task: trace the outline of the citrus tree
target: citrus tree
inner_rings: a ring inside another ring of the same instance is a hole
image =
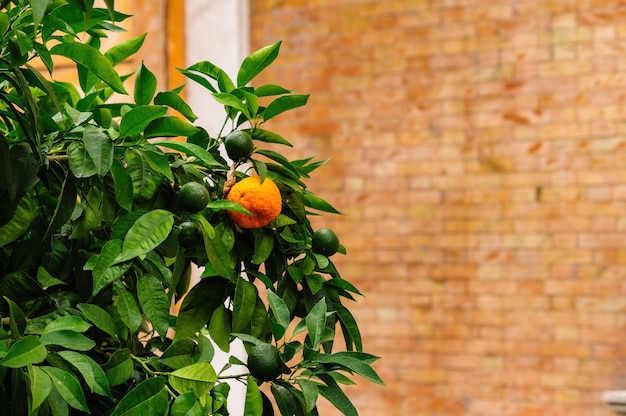
[[[0,2],[0,287],[0,415],[17,415],[228,415],[228,395],[232,382],[245,384],[245,415],[317,415],[318,398],[325,398],[347,416],[358,413],[341,386],[354,383],[354,375],[376,383],[383,383],[371,366],[377,357],[364,352],[357,323],[346,305],[361,293],[337,271],[330,257],[345,251],[332,229],[313,230],[308,216],[338,212],[306,187],[306,178],[325,161],[290,160],[274,149],[292,145],[288,140],[264,127],[268,120],[306,104],[308,97],[274,84],[254,85],[255,77],[278,57],[280,41],[248,55],[233,79],[212,62],[200,62],[179,71],[202,87],[224,107],[224,125],[216,138],[194,123],[198,117],[180,95],[182,88],[158,92],[156,76],[142,63],[133,74],[118,73],[118,65],[140,49],[145,36],[135,37],[102,52],[100,41],[130,16],[116,11],[113,0],[98,9],[92,0],[4,0]],[[78,85],[54,80],[55,55],[76,63]],[[227,364],[218,367],[214,356],[217,348],[227,353],[236,338],[246,347],[247,358],[232,356]]]

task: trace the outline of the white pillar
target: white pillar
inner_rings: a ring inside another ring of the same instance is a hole
[[[249,0],[186,0],[185,5],[186,67],[201,61],[209,61],[221,68],[236,82],[237,71],[242,61],[249,53]],[[216,103],[208,90],[193,81],[189,80],[185,89],[186,100],[199,118],[196,123],[206,129],[213,137],[217,134],[225,119],[224,107]],[[234,416],[244,415],[245,386],[237,382],[232,382],[229,398],[229,413]],[[227,361],[229,355],[223,354],[216,346],[216,371],[220,371],[222,367]],[[245,352],[241,343],[236,343],[231,346],[231,353],[243,359]]]

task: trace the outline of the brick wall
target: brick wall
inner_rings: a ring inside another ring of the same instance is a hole
[[[599,398],[603,389],[626,388],[626,134],[626,2],[611,0],[251,0],[252,49],[284,39],[279,61],[263,78],[311,95],[309,107],[273,120],[270,127],[296,143],[296,156],[333,157],[309,182],[311,188],[346,213],[315,222],[336,229],[349,254],[337,260],[343,275],[367,294],[354,308],[363,332],[367,351],[383,357],[376,367],[389,386],[382,388],[363,382],[347,391],[363,415],[606,416],[611,414]]]

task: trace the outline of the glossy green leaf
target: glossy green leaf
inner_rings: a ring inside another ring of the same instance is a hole
[[[56,231],[67,222],[76,206],[77,191],[75,182],[71,175],[66,172],[66,175],[63,182],[60,194],[57,199],[55,209],[52,217],[48,224],[48,227],[46,231],[46,235]]]
[[[95,347],[95,342],[80,333],[69,330],[57,330],[59,331],[48,332],[43,334],[40,339],[41,343],[45,345],[51,345],[65,347],[63,348],[79,351],[88,351]]]
[[[157,192],[163,180],[163,176],[157,172],[152,168],[144,151],[136,148],[131,148],[126,151],[124,156],[127,166],[127,172],[131,179],[133,191],[132,196],[140,201],[145,201],[151,199]]]
[[[226,210],[240,212],[245,213],[249,215],[253,215],[241,205],[242,204],[222,199],[218,200],[208,203],[207,208],[218,210]]]
[[[279,144],[284,145],[291,147],[293,146],[289,141],[285,139],[281,136],[276,133],[266,130],[258,128],[252,129],[245,129],[251,136],[253,140],[257,140],[262,142]]]
[[[155,75],[142,63],[137,72],[134,87],[134,99],[136,104],[140,106],[146,106],[150,104],[153,98],[157,88],[157,80]]]
[[[361,351],[363,347],[361,334],[356,321],[348,309],[340,305],[336,305],[335,311],[339,320],[344,336],[347,350],[352,350],[353,346],[357,351]]]
[[[127,394],[122,399],[116,407],[111,416],[132,416],[143,415],[150,416],[155,415],[155,416],[164,414],[168,406],[169,395],[165,386],[165,379],[161,377],[152,377],[143,381]]]
[[[31,366],[28,370],[30,402],[31,411],[32,410],[38,409],[50,394],[52,387],[52,382],[47,373],[37,366]]]
[[[89,412],[81,386],[77,378],[70,373],[60,368],[44,366],[46,367],[41,367],[49,376],[55,389],[70,406],[80,411]]]
[[[314,348],[321,344],[324,333],[326,321],[326,314],[327,310],[326,299],[323,298],[316,303],[305,318],[307,328],[311,342]]]
[[[0,248],[16,240],[26,232],[34,220],[39,214],[39,207],[35,198],[29,193],[21,197],[15,212],[10,220],[0,228]]]
[[[269,104],[263,113],[263,117],[264,121],[267,121],[286,111],[287,111],[306,105],[309,97],[309,95],[300,95],[295,94],[291,95],[282,96],[277,98]]]
[[[218,275],[230,280],[233,280],[233,269],[230,264],[230,255],[229,250],[225,245],[220,235],[215,235],[211,237],[210,229],[202,227],[203,240],[206,254],[211,266]]]
[[[304,193],[304,198],[307,205],[308,206],[314,209],[321,211],[338,214],[342,214],[326,201],[314,194],[310,193]]]
[[[282,415],[294,415],[296,411],[296,399],[286,387],[277,383],[273,383],[270,388],[271,392],[280,411]]]
[[[285,329],[290,325],[291,319],[290,312],[288,307],[283,300],[274,292],[270,290],[267,293],[267,298],[269,306],[273,313],[275,319],[277,323]]]
[[[144,134],[144,138],[171,137],[176,137],[180,136],[189,137],[199,132],[199,130],[196,126],[186,121],[176,117],[170,116],[166,116],[153,120],[145,129]]]
[[[358,416],[358,413],[356,409],[349,399],[341,389],[337,386],[331,387],[323,385],[318,385],[319,393],[331,403],[346,416]]]
[[[336,364],[344,367],[350,371],[355,373],[377,384],[384,385],[384,383],[377,373],[373,369],[370,365],[353,355],[341,353],[337,353],[333,354],[323,354],[318,357],[319,363]]]
[[[292,91],[285,88],[281,86],[273,84],[265,84],[254,88],[254,92],[258,97],[282,95],[292,93]]]
[[[86,355],[72,351],[59,351],[58,355],[77,369],[85,381],[91,392],[107,397],[111,397],[108,381],[104,371],[93,359]]]
[[[207,61],[201,61],[189,67],[185,70],[181,70],[182,73],[199,83],[212,92],[217,92],[211,84],[205,77],[199,77],[194,73],[199,73],[217,81],[219,91],[224,92],[229,92],[235,89],[235,85],[226,73],[226,72],[212,63]]]
[[[229,314],[224,305],[220,305],[213,313],[210,320],[208,329],[211,338],[222,351],[228,352],[230,348],[231,336],[231,323]]]
[[[110,59],[114,66],[122,62],[139,51],[145,39],[146,35],[147,34],[143,34],[136,37],[126,40],[115,45],[108,50],[103,54]]]
[[[241,87],[247,84],[276,59],[279,53],[280,46],[282,42],[279,41],[271,45],[266,46],[254,52],[244,59],[239,70],[237,77],[237,86]]]
[[[208,393],[215,384],[218,379],[217,375],[212,365],[206,362],[199,362],[179,369],[169,374],[168,379],[171,386],[180,394],[190,391],[194,392],[197,397],[202,397]]]
[[[109,171],[113,162],[114,152],[113,142],[106,132],[101,128],[90,125],[87,125],[83,133],[83,141],[85,149],[94,165],[97,174],[101,177],[105,176]]]
[[[0,367],[18,368],[27,366],[33,364],[38,364],[44,361],[47,356],[47,350],[37,337],[31,335],[21,338],[12,345],[4,358],[0,362]]]
[[[167,113],[167,108],[163,106],[147,105],[142,105],[132,109],[125,114],[124,115],[121,120],[119,133],[121,137],[131,137],[142,133],[151,122],[163,116]]]
[[[175,398],[172,404],[170,416],[204,416],[205,414],[203,407],[198,401],[195,394],[192,392],[188,392],[182,394]]]
[[[154,99],[154,104],[167,106],[177,111],[190,121],[193,122],[198,118],[191,107],[186,103],[178,93],[171,91],[158,93]]]
[[[255,308],[257,295],[257,290],[255,285],[241,277],[237,281],[235,291],[235,295],[233,301],[232,332],[242,332],[250,322]]]
[[[232,108],[241,112],[245,116],[249,119],[251,116],[249,110],[247,106],[241,99],[234,95],[230,93],[223,93],[214,93],[213,98],[219,103]]]
[[[84,143],[82,142],[73,142],[68,145],[67,152],[70,169],[76,178],[87,178],[95,175],[98,173],[98,169],[90,156]]]
[[[56,45],[49,51],[53,55],[58,55],[63,56],[72,60],[78,64],[86,68],[99,78],[106,83],[116,92],[126,94],[125,89],[119,76],[115,70],[111,61],[95,48],[86,44],[68,41]]]
[[[164,352],[158,360],[163,364],[174,369],[179,369],[192,364],[194,361],[194,355],[196,351],[197,343],[190,338],[184,338],[173,342]]]
[[[165,210],[159,209],[148,212],[137,219],[129,230],[124,240],[121,254],[116,259],[116,263],[123,262],[134,258],[143,256],[157,247],[167,238],[171,231],[174,224],[173,214]]]
[[[268,229],[263,228],[253,230],[254,240],[254,252],[253,256],[251,260],[253,264],[261,264],[267,260],[270,256],[274,248],[274,236],[272,231]]]
[[[119,206],[127,211],[132,211],[133,203],[133,183],[130,175],[124,166],[117,160],[113,160],[110,171],[111,172],[115,187],[115,199]]]
[[[246,389],[244,409],[244,416],[263,416],[263,402],[262,398],[261,393],[255,379],[252,376],[248,375],[246,385]]]
[[[170,302],[164,287],[158,278],[150,274],[144,274],[137,280],[137,295],[141,308],[148,319],[149,319],[157,333],[163,338],[166,336],[169,328],[169,316]]]
[[[81,303],[76,306],[83,314],[88,321],[94,324],[95,327],[116,338],[117,338],[117,333],[114,320],[113,319],[106,310],[97,305],[90,303]]]
[[[163,141],[159,142],[156,142],[155,145],[164,147],[179,151],[189,156],[198,159],[197,163],[209,168],[211,167],[222,166],[208,151],[199,146],[192,143],[183,142],[167,141]]]
[[[297,382],[300,387],[304,398],[306,411],[311,412],[315,408],[318,398],[319,392],[316,383],[309,380],[302,378],[298,378]]]
[[[51,332],[62,330],[67,330],[82,333],[86,332],[91,326],[90,324],[84,321],[81,317],[72,315],[62,316],[57,318],[53,321],[46,325],[43,332],[45,334]]]
[[[37,281],[41,286],[45,290],[51,287],[67,284],[61,280],[54,277],[43,267],[39,266],[37,270]]]
[[[197,284],[192,287],[183,300],[176,322],[176,328],[175,341],[187,337],[194,337],[198,331],[208,323],[213,312],[216,308],[224,302],[224,294],[229,284],[227,280],[216,277],[208,277],[200,280]]]
[[[142,321],[142,315],[134,296],[130,293],[121,285],[115,285],[116,300],[115,304],[122,320],[128,329],[133,333],[137,331],[141,325]]]
[[[109,284],[122,277],[123,268],[112,269],[112,267],[116,262],[122,251],[122,240],[116,239],[111,239],[104,243],[92,270],[93,278],[93,283],[92,294],[94,295],[98,293]]]
[[[108,362],[103,365],[102,367],[105,372],[109,386],[113,387],[122,384],[131,378],[134,368],[130,352],[128,349],[117,349],[111,356]]]

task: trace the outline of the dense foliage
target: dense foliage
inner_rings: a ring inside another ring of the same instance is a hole
[[[327,399],[348,416],[358,413],[340,386],[352,383],[354,373],[376,383],[383,383],[370,365],[377,358],[364,352],[358,326],[345,304],[360,292],[340,275],[330,258],[335,250],[313,251],[310,215],[336,212],[332,206],[306,188],[305,180],[324,161],[290,160],[269,147],[291,146],[288,140],[264,128],[264,123],[284,112],[305,105],[308,97],[271,84],[252,86],[255,77],[278,57],[280,42],[258,50],[244,60],[235,80],[211,62],[200,62],[180,71],[206,89],[225,109],[223,129],[215,138],[194,123],[198,117],[180,95],[183,87],[157,93],[157,79],[143,63],[133,74],[118,74],[118,65],[140,49],[145,36],[135,37],[101,52],[101,40],[110,32],[120,31],[128,16],[116,11],[113,0],[105,1],[106,8],[95,8],[92,0],[3,0],[0,4],[0,302],[0,415],[66,415],[84,413],[100,415],[228,415],[229,382],[240,381],[246,385],[245,416],[273,414],[272,405],[283,415],[316,415],[318,396]],[[228,212],[251,213],[238,203],[225,198],[233,183],[253,174],[278,185],[283,210],[268,226],[243,229],[235,224]],[[224,368],[215,368],[215,348],[229,352],[234,339],[241,340],[254,361],[244,362],[233,356]],[[78,85],[53,80],[55,55],[76,63]],[[221,152],[225,138],[233,131],[246,133],[253,139],[253,148],[241,137],[229,152],[238,154],[233,162]],[[343,339],[340,352],[333,343],[337,334]],[[345,255],[344,248],[331,241],[331,247]]]

